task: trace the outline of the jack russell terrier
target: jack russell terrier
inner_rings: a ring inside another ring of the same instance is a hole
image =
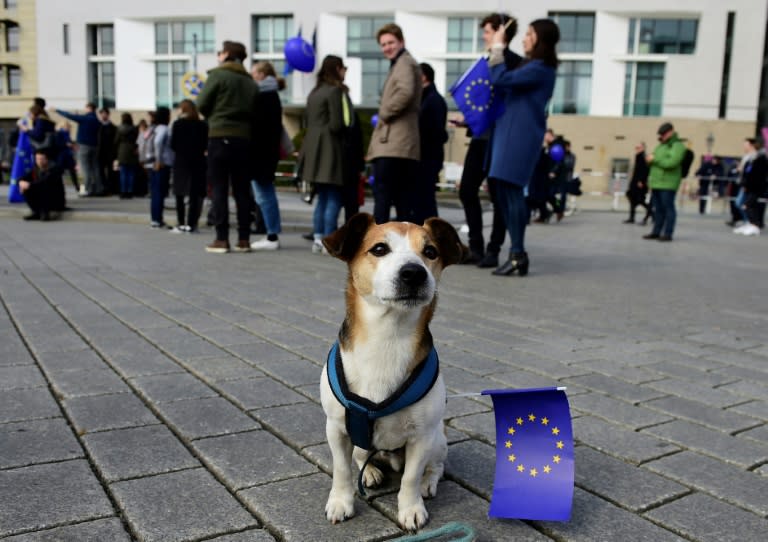
[[[330,255],[347,262],[349,270],[346,291],[346,316],[322,374],[321,385],[321,402],[327,418],[326,432],[333,459],[333,482],[325,510],[329,522],[336,523],[354,515],[355,478],[352,467],[353,457],[361,473],[360,492],[364,495],[363,485],[376,488],[383,480],[383,473],[369,462],[377,451],[397,471],[404,467],[398,499],[398,520],[405,529],[413,531],[425,525],[429,517],[422,498],[434,496],[444,469],[447,447],[443,421],[446,398],[445,388],[428,326],[437,305],[437,282],[443,269],[462,260],[467,252],[453,226],[439,218],[428,219],[423,226],[400,221],[376,225],[372,215],[361,213],[352,217],[347,224],[322,240]]]

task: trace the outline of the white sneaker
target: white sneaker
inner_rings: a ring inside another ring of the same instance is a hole
[[[743,234],[746,229],[750,224],[746,223],[748,224],[743,224],[733,229],[732,232],[735,234]]]
[[[271,250],[276,250],[280,248],[279,240],[270,241],[266,236],[265,238],[255,241],[251,243],[251,248],[254,250],[260,250],[264,251]]]
[[[321,253],[324,251],[324,247],[321,241],[317,239],[313,241],[312,250],[313,253]]]
[[[185,226],[175,226],[169,230],[170,232],[171,233],[176,234],[180,234],[185,232],[184,227]]]
[[[750,223],[745,226],[743,231],[741,233],[746,236],[759,236],[760,234],[760,228],[755,225]]]

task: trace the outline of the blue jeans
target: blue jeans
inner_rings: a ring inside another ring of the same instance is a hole
[[[744,210],[744,206],[746,199],[746,195],[745,191],[742,186],[739,190],[735,200],[735,204],[738,211],[742,219],[745,223],[749,222],[745,208]]]
[[[150,195],[151,199],[150,206],[151,219],[153,222],[164,223],[163,216],[163,209],[165,196],[168,192],[170,176],[170,167],[163,166],[158,170],[151,169],[150,190]]]
[[[315,237],[328,235],[337,229],[338,225],[338,218],[342,202],[341,186],[322,183],[315,183],[316,193],[316,206],[314,212],[313,225]]]
[[[277,234],[281,233],[281,220],[279,207],[273,180],[268,181],[252,180],[251,183],[254,195],[254,199],[261,209],[267,231],[267,234]]]
[[[528,223],[529,214],[524,195],[523,187],[512,183],[497,179],[492,179],[496,187],[497,201],[502,213],[511,241],[510,254],[517,253],[521,253],[525,251],[524,242],[525,231]]]
[[[135,166],[129,165],[119,165],[120,181],[120,190],[121,194],[133,194],[134,188]]]
[[[675,204],[676,190],[668,190],[652,189],[651,202],[654,223],[652,231],[654,235],[663,235],[671,237],[674,231],[676,220],[676,209]]]

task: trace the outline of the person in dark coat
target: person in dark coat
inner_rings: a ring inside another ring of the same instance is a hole
[[[344,132],[351,118],[345,119],[346,88],[343,82],[346,70],[340,57],[328,54],[324,59],[317,77],[317,84],[308,97],[306,110],[307,130],[299,157],[298,175],[304,180],[313,183],[317,194],[313,223],[314,240],[312,250],[317,253],[323,251],[321,239],[338,228],[338,217],[342,203],[342,189],[344,178]]]
[[[528,273],[529,261],[524,244],[525,231],[528,221],[528,211],[523,190],[529,183],[540,154],[546,126],[546,107],[553,93],[558,62],[555,48],[560,36],[558,25],[549,19],[537,19],[530,24],[522,43],[527,59],[516,69],[508,70],[504,62],[503,49],[507,48],[503,27],[496,31],[493,38],[489,62],[492,87],[504,101],[505,111],[494,124],[490,141],[490,157],[489,178],[497,180],[497,201],[503,211],[506,225],[511,238],[509,259],[492,273],[498,276],[507,276],[517,271],[521,277]]]
[[[626,196],[629,202],[629,217],[622,223],[631,224],[635,222],[636,207],[640,206],[644,208],[646,212],[645,216],[642,221],[642,225],[646,225],[651,215],[651,210],[650,205],[646,202],[646,198],[648,191],[648,179],[649,167],[646,160],[646,150],[645,143],[639,142],[635,147],[635,159],[633,171],[627,187]]]
[[[173,190],[176,201],[177,225],[171,231],[175,233],[194,233],[198,231],[198,224],[206,191],[206,159],[205,154],[208,143],[208,125],[201,120],[194,102],[185,99],[179,105],[181,112],[179,117],[173,124],[171,130],[170,147],[174,154],[173,165]],[[188,211],[185,207],[185,197],[189,200]]]
[[[104,189],[101,183],[98,167],[98,135],[101,124],[95,112],[96,105],[90,102],[85,105],[86,114],[76,114],[55,108],[56,113],[78,124],[76,139],[78,147],[78,161],[80,169],[84,176],[84,183],[87,197],[101,195]]]
[[[47,114],[44,108],[36,104],[29,108],[31,126],[27,132],[29,138],[33,148],[39,148],[44,146],[47,150],[47,153],[54,161],[57,155],[55,125]]]
[[[57,164],[61,169],[63,173],[68,173],[75,189],[78,193],[80,189],[76,168],[76,163],[74,155],[73,144],[70,133],[71,127],[70,122],[66,121],[58,127],[56,134],[56,146],[58,151]]]
[[[714,196],[711,187],[715,187],[719,191],[719,184],[724,174],[723,169],[718,156],[705,156],[701,165],[694,175],[699,179],[699,214],[705,214],[708,199]]]
[[[255,202],[263,218],[266,236],[251,243],[252,250],[275,250],[280,247],[279,238],[281,231],[281,220],[279,206],[274,184],[275,174],[280,157],[280,144],[283,130],[282,119],[282,107],[278,91],[285,89],[285,80],[277,77],[274,67],[270,62],[262,61],[253,65],[251,74],[259,89],[256,101],[254,116],[254,124],[252,129],[253,169],[251,181]]]
[[[365,152],[363,144],[363,136],[360,118],[357,112],[353,110],[348,94],[345,94],[351,113],[350,117],[351,123],[344,132],[343,146],[344,150],[344,161],[343,165],[344,179],[342,190],[342,206],[344,210],[344,223],[348,222],[351,217],[358,213],[364,199],[364,180],[361,175],[365,169]]]
[[[139,165],[137,141],[138,135],[138,128],[134,126],[133,119],[130,113],[123,113],[121,116],[121,123],[116,132],[114,143],[119,170],[120,188],[120,199],[129,199],[133,197],[134,187],[137,170]]]
[[[107,108],[103,108],[98,111],[101,124],[99,128],[97,144],[98,148],[98,166],[101,183],[104,188],[103,196],[118,192],[119,181],[113,166],[116,155],[115,139],[117,132],[117,127],[110,121],[110,110]]]
[[[745,211],[748,221],[743,225],[734,229],[734,233],[739,233],[746,236],[759,235],[764,223],[765,204],[758,201],[766,195],[768,174],[768,159],[764,148],[760,141],[754,138],[747,138],[744,145],[747,153],[747,158],[743,164],[741,186],[744,192],[743,201],[741,208]]]
[[[427,63],[420,64],[422,85],[421,104],[419,115],[419,134],[421,150],[421,158],[419,165],[421,172],[417,179],[418,185],[414,188],[422,194],[418,197],[413,199],[413,207],[410,212],[409,221],[420,225],[428,218],[438,215],[436,196],[437,185],[439,181],[439,173],[443,169],[444,155],[444,146],[448,139],[446,127],[447,119],[447,105],[445,100],[439,93],[434,83],[434,69]]]
[[[41,146],[35,149],[35,166],[19,180],[19,188],[23,197],[31,210],[31,214],[25,216],[23,220],[36,220],[47,221],[57,217],[57,213],[65,210],[66,204],[64,186],[60,169],[51,158],[51,153],[56,152],[52,146]]]

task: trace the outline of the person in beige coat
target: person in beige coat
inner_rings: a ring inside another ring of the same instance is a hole
[[[394,204],[398,221],[409,221],[418,205],[416,200],[421,192],[418,188],[418,163],[420,159],[419,110],[421,99],[421,69],[406,49],[401,27],[391,22],[378,30],[377,39],[384,56],[391,61],[391,67],[383,88],[377,122],[372,135],[367,158],[373,162],[374,182],[374,217],[377,224],[390,221],[390,208]]]
[[[343,81],[346,69],[340,56],[328,55],[324,59],[317,75],[317,84],[308,96],[306,110],[307,130],[299,159],[298,175],[304,180],[313,183],[317,197],[313,220],[314,235],[313,252],[322,252],[321,239],[337,229],[339,213],[342,205],[342,187],[344,180],[344,142],[347,128],[350,124],[351,107]]]

